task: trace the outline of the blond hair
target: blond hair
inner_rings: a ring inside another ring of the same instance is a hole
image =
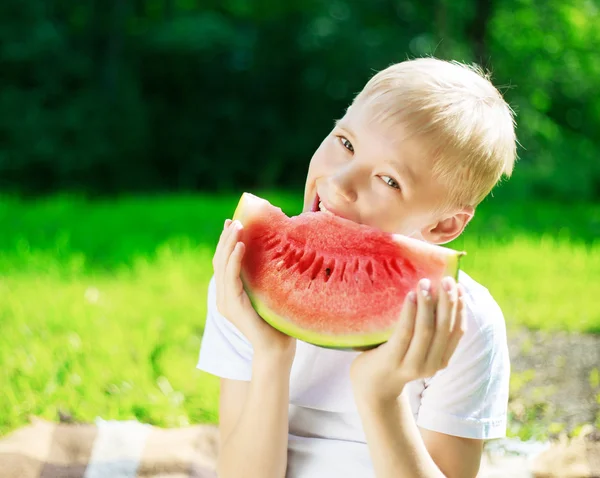
[[[504,175],[510,176],[516,159],[516,146],[515,125],[513,111],[480,68],[431,58],[421,58],[395,64],[377,73],[356,97],[351,107],[360,105],[366,107],[373,121],[396,124],[401,123],[411,135],[418,135],[434,160],[433,173],[450,188],[450,201],[456,206],[474,206],[481,202]]]

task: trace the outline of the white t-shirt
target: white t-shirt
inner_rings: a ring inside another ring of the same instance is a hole
[[[470,438],[488,439],[505,437],[510,367],[504,319],[501,310],[487,290],[461,271],[458,281],[464,286],[467,315],[467,329],[447,367],[430,378],[409,383],[407,389],[414,418],[419,427],[451,435]],[[291,370],[290,387],[288,459],[286,478],[371,478],[374,474],[361,421],[356,408],[349,376],[350,365],[359,352],[340,351],[322,348],[298,341],[295,359]],[[251,379],[253,349],[241,332],[219,313],[216,306],[215,283],[212,279],[208,291],[208,314],[197,368],[223,378],[247,381]]]

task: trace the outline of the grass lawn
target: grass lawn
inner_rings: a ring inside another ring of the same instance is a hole
[[[195,370],[204,322],[206,286],[212,273],[210,258],[224,219],[232,214],[238,196],[176,196],[136,198],[90,202],[65,196],[31,202],[5,198],[0,203],[0,436],[27,422],[29,414],[56,420],[58,409],[72,414],[75,419],[92,420],[96,417],[122,419],[135,418],[167,427],[217,420],[217,380]],[[600,205],[498,204],[485,203],[463,237],[451,245],[468,251],[462,268],[489,288],[504,310],[508,325],[600,333],[600,309],[596,303],[600,293],[600,223]],[[300,201],[289,194],[263,194],[292,214],[299,211]]]

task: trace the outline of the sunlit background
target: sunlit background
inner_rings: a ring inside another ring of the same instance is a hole
[[[597,1],[461,0],[416,1],[268,0],[4,0],[0,1],[0,423],[0,436],[26,424],[31,414],[58,421],[59,415],[82,421],[132,418],[166,427],[217,421],[217,380],[195,370],[203,328],[212,253],[221,228],[244,190],[262,195],[291,213],[299,212],[308,160],[335,120],[374,72],[402,59],[428,55],[484,65],[517,113],[520,158],[513,177],[495,190],[455,246],[468,252],[463,268],[491,291],[506,313],[513,363],[509,435],[542,439],[565,432],[576,434],[584,424],[600,424],[600,305],[600,57],[600,7]]]

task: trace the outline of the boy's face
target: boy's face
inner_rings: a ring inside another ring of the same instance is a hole
[[[459,235],[472,215],[472,211],[465,210],[439,217],[435,212],[448,196],[448,189],[432,175],[432,162],[416,138],[406,138],[401,126],[387,127],[370,122],[368,117],[353,106],[322,143],[312,157],[305,186],[304,211],[310,211],[325,210],[356,222],[372,226],[388,232],[403,234],[436,243],[445,243]]]

